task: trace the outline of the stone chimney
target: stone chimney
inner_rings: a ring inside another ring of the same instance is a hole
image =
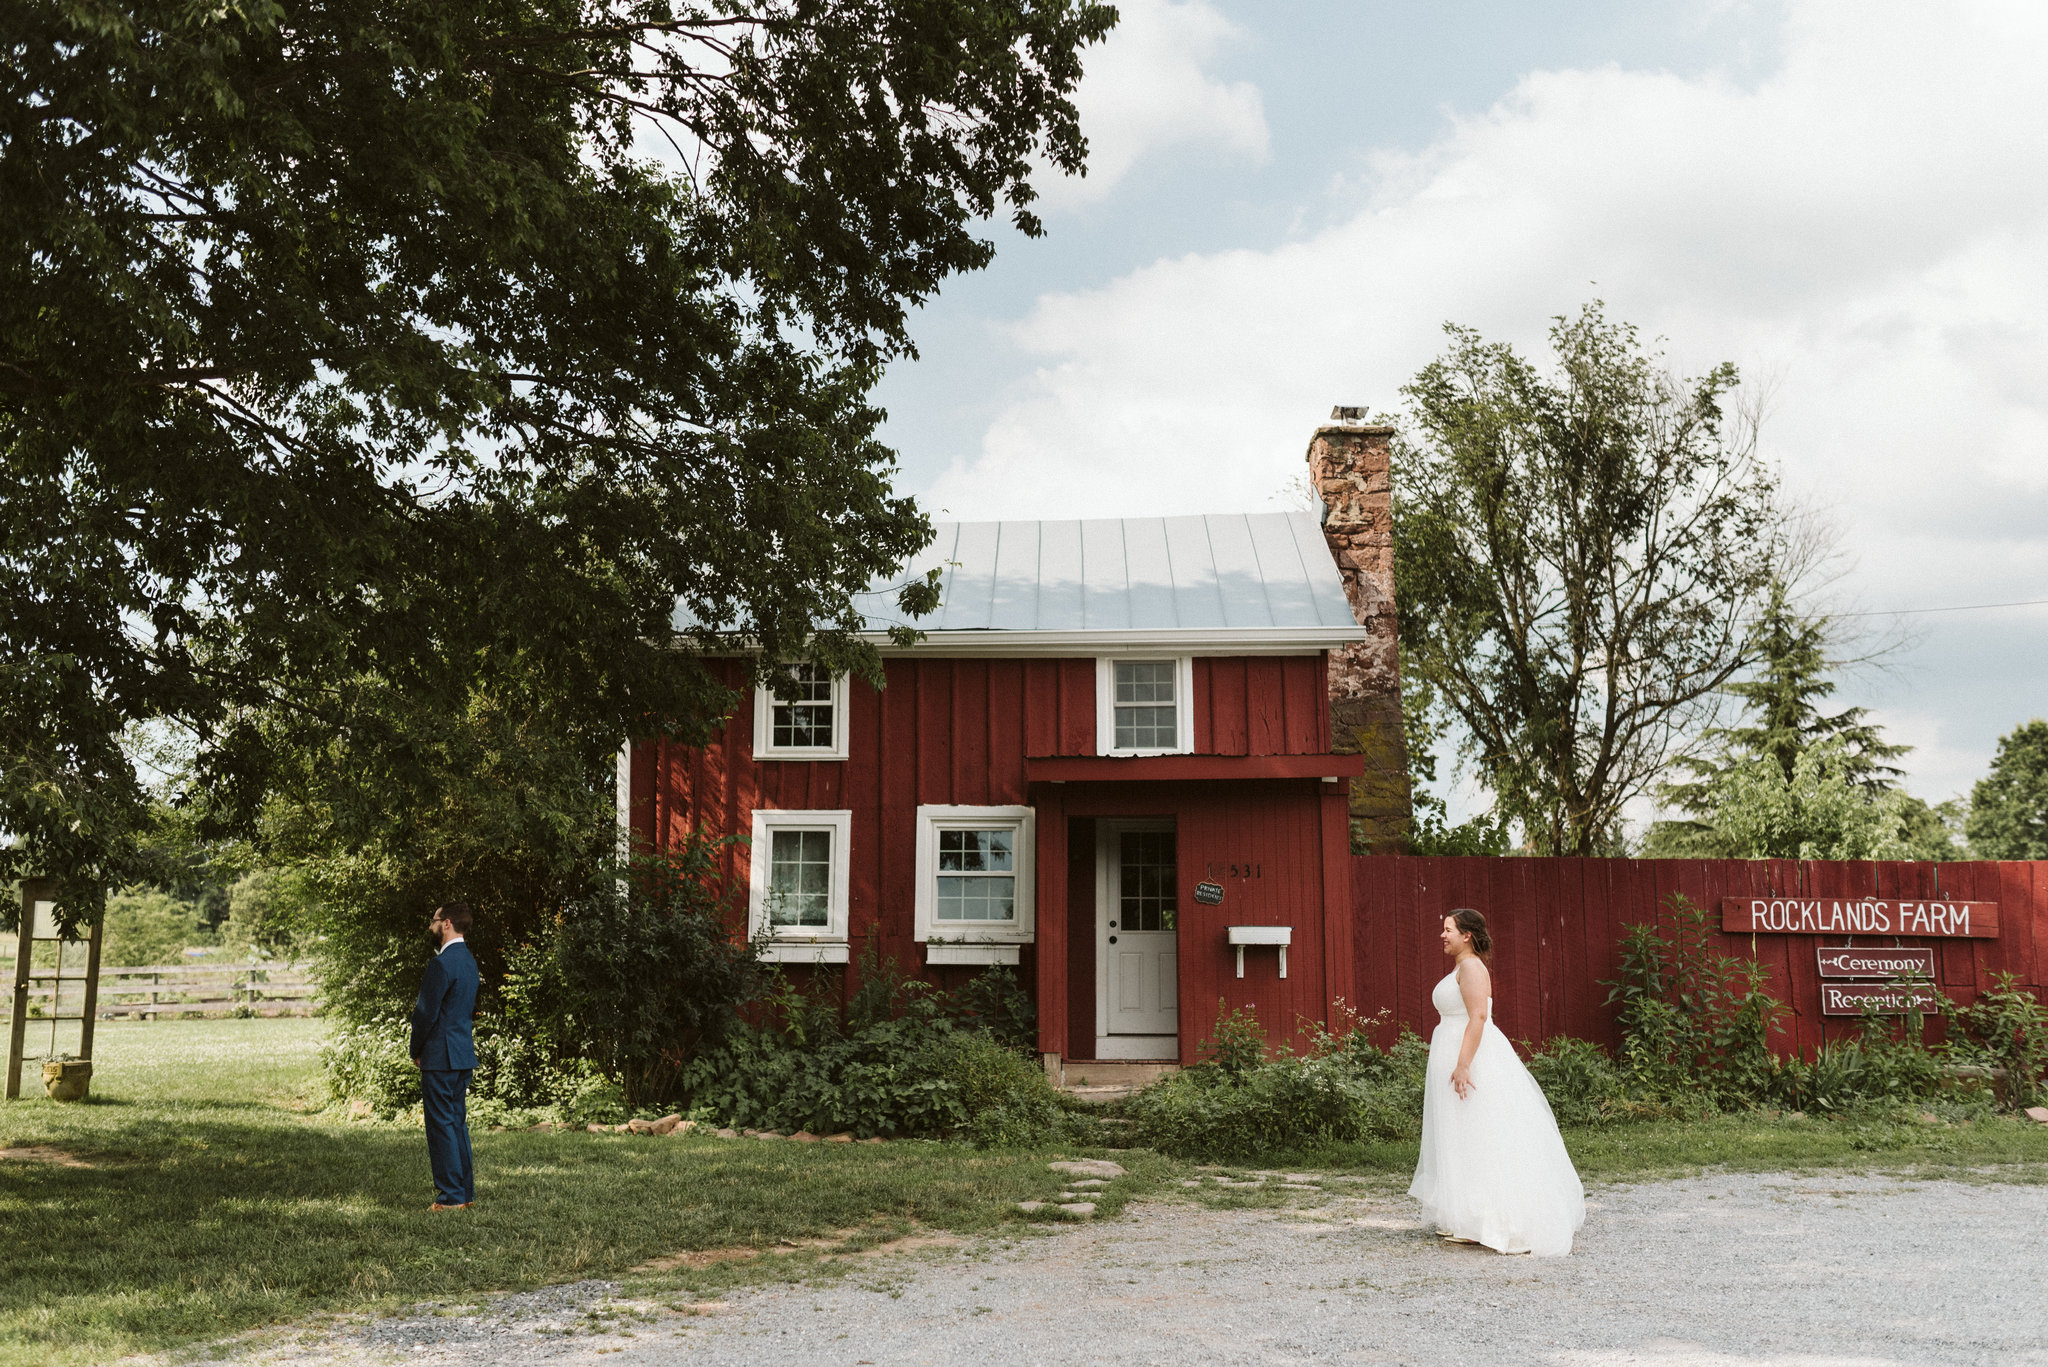
[[[1330,423],[1316,429],[1307,453],[1311,482],[1321,502],[1324,533],[1356,621],[1371,632],[1368,640],[1331,652],[1329,680],[1333,746],[1336,752],[1365,755],[1365,775],[1352,781],[1350,795],[1350,842],[1353,853],[1397,853],[1406,848],[1412,826],[1411,794],[1402,717],[1391,526],[1390,445],[1393,427],[1368,424],[1363,408],[1337,407]]]

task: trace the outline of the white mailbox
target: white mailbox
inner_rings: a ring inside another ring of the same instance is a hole
[[[1287,976],[1287,953],[1292,934],[1292,926],[1262,926],[1242,925],[1228,927],[1228,943],[1236,949],[1236,976],[1241,979],[1244,975],[1244,955],[1246,946],[1275,946],[1278,952],[1278,976],[1284,980]]]

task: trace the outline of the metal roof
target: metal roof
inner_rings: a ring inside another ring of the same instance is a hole
[[[1138,647],[1211,646],[1273,650],[1321,649],[1366,638],[1350,610],[1334,561],[1313,512],[1279,512],[1156,518],[941,523],[931,544],[898,575],[869,589],[869,630],[879,633],[896,623],[927,632],[930,647],[1002,650],[1121,644]],[[895,609],[896,589],[935,566],[944,571],[941,606],[925,618],[905,619]]]

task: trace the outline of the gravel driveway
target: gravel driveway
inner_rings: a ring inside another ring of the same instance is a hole
[[[1829,1175],[1743,1175],[1609,1188],[1594,1193],[1587,1226],[1571,1259],[1539,1260],[1444,1244],[1416,1224],[1412,1202],[1380,1196],[1298,1192],[1288,1209],[1218,1210],[1170,1201],[1133,1206],[1122,1219],[1005,1241],[875,1260],[842,1282],[741,1291],[699,1315],[594,1321],[585,1315],[616,1289],[598,1282],[503,1299],[486,1316],[379,1321],[345,1337],[262,1352],[256,1360],[281,1363],[688,1364],[693,1367],[889,1364],[1217,1363],[1558,1364],[1563,1367],[1653,1364],[1659,1367],[1875,1367],[1879,1364],[2048,1364],[2048,1187]]]

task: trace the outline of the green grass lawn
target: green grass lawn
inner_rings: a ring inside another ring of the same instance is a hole
[[[1566,1129],[1563,1134],[1576,1168],[1588,1183],[1610,1183],[1690,1176],[1705,1171],[1796,1171],[1851,1169],[1906,1173],[1928,1178],[1994,1175],[1999,1181],[2048,1182],[2048,1125],[2008,1115],[1933,1124],[1915,1123],[1909,1112],[1817,1118],[1758,1112],[1687,1121],[1648,1121]],[[1417,1146],[1413,1141],[1331,1147],[1294,1155],[1291,1165],[1325,1171],[1383,1175],[1404,1186],[1416,1163]]]
[[[28,1099],[0,1107],[0,1147],[49,1146],[91,1165],[84,1168],[15,1159],[0,1161],[0,1364],[103,1362],[126,1352],[166,1348],[322,1312],[466,1297],[624,1271],[675,1251],[756,1246],[854,1231],[853,1245],[920,1227],[978,1231],[1007,1218],[1016,1202],[1060,1190],[1042,1155],[988,1154],[941,1144],[801,1145],[576,1133],[478,1133],[474,1138],[479,1201],[473,1210],[435,1215],[421,1131],[338,1120],[318,1106],[318,1020],[113,1023],[99,1027],[92,1102],[75,1106]]]
[[[825,1249],[787,1246],[829,1237],[833,1248],[855,1248],[917,1229],[978,1232],[1015,1218],[1014,1203],[1061,1189],[1043,1154],[1003,1154],[929,1143],[847,1146],[530,1132],[475,1135],[479,1204],[471,1211],[434,1215],[421,1131],[340,1120],[319,1107],[318,1020],[115,1023],[99,1027],[93,1102],[67,1106],[36,1099],[0,1106],[0,1148],[45,1147],[89,1165],[0,1159],[0,1365],[104,1362],[127,1352],[170,1348],[332,1311],[384,1309],[427,1301],[469,1302],[486,1293],[626,1272],[656,1258],[697,1249],[784,1249],[771,1258],[682,1268],[633,1283],[658,1292],[824,1272]],[[1895,1118],[1810,1119],[1756,1115],[1567,1131],[1580,1171],[1594,1183],[1722,1169],[1793,1170],[1832,1167],[2048,1181],[2048,1127],[2008,1117],[1929,1126]],[[1146,1192],[1236,1206],[1296,1200],[1285,1192],[1183,1191],[1190,1167],[1141,1152],[1120,1152],[1132,1175],[1106,1192],[1102,1215]],[[1414,1144],[1386,1144],[1276,1157],[1263,1164],[1374,1176],[1373,1187],[1397,1191],[1414,1165]]]

